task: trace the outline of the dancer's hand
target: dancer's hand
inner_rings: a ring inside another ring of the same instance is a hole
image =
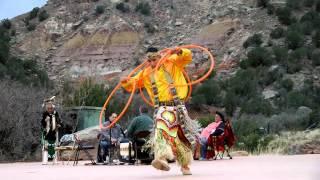
[[[176,47],[172,49],[171,52],[173,54],[181,55],[182,53],[182,49],[178,47]]]
[[[127,77],[126,77],[122,77],[120,80],[121,83],[126,83],[131,79]]]

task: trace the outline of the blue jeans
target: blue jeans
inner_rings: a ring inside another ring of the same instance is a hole
[[[207,139],[205,137],[201,137],[200,139],[201,149],[200,153],[200,157],[204,159],[206,158],[207,148],[208,143],[207,145]]]
[[[109,142],[104,140],[101,140],[99,143],[98,151],[97,156],[97,161],[98,163],[102,163],[106,161],[106,156],[110,155],[109,154],[109,150],[110,146],[111,146]]]

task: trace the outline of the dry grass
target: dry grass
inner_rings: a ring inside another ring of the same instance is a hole
[[[267,149],[265,153],[270,154],[295,154],[299,153],[299,149],[296,148],[311,142],[319,141],[320,137],[320,129],[316,129],[312,131],[287,132],[284,132],[280,134],[281,135],[275,137],[275,139],[270,142]]]

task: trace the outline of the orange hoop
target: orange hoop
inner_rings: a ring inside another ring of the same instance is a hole
[[[106,108],[106,107],[109,102],[111,98],[115,93],[121,86],[121,83],[118,83],[118,84],[113,90],[109,96],[104,104],[102,109],[100,113],[99,119],[99,123],[100,129],[106,129],[111,128],[114,124],[118,122],[119,120],[124,114],[132,101],[134,95],[136,83],[133,84],[133,88],[130,96],[129,99],[121,113],[115,118],[111,124],[106,127],[103,126],[102,121],[102,115],[104,110],[105,112]]]

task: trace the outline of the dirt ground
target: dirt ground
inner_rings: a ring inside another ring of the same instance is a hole
[[[123,180],[128,179],[132,180],[137,179],[195,179],[240,180],[248,180],[252,179],[257,180],[320,180],[320,154],[318,155],[306,155],[284,156],[272,155],[240,157],[235,157],[231,160],[227,159],[212,161],[194,161],[191,167],[193,175],[189,176],[182,176],[179,167],[174,163],[170,164],[172,170],[165,172],[156,170],[151,166],[142,165],[134,166],[125,165],[111,166],[103,165],[89,166],[85,166],[84,162],[80,162],[78,166],[72,166],[71,161],[68,166],[67,163],[55,165],[43,165],[39,162],[27,163],[20,163],[0,164],[0,180],[54,180],[103,180],[118,179]]]

